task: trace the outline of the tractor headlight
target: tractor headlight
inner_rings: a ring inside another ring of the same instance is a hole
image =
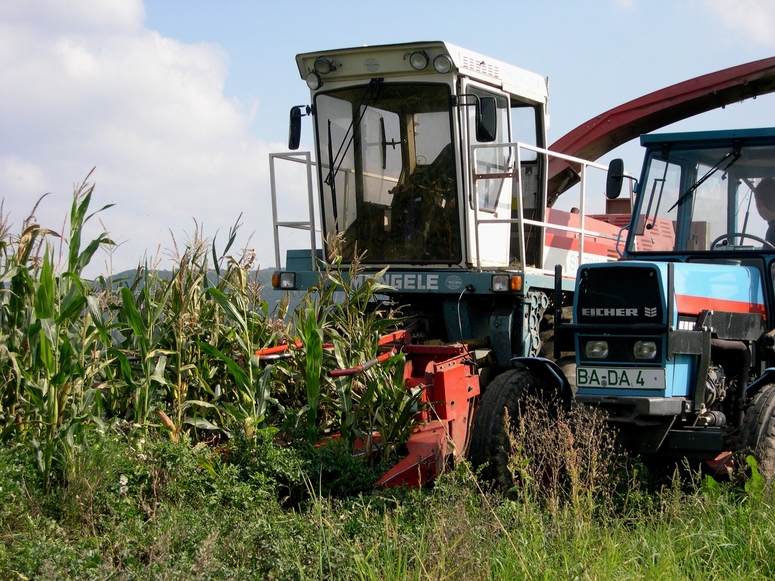
[[[409,56],[409,60],[410,64],[414,69],[418,70],[422,70],[426,68],[429,63],[429,57],[425,51],[420,50],[414,52]]]
[[[493,292],[504,292],[509,290],[509,275],[501,274],[497,275],[493,275],[492,280],[492,288]]]
[[[635,341],[633,348],[633,354],[636,359],[655,359],[657,352],[657,346],[655,341]]]
[[[492,276],[491,283],[492,292],[510,292],[508,291],[518,292],[522,290],[522,278],[520,275],[500,274],[496,274]]]
[[[433,62],[433,65],[436,71],[443,74],[450,72],[453,68],[453,64],[451,58],[447,55],[443,54],[436,57]]]
[[[272,276],[272,287],[287,290],[292,290],[296,288],[296,283],[295,276],[296,276],[294,272],[283,272],[279,273],[274,273]]]
[[[585,354],[587,358],[594,359],[603,359],[607,357],[609,352],[608,342],[603,340],[589,340],[585,346]]]
[[[319,73],[315,70],[308,72],[306,78],[306,82],[310,90],[316,90],[322,87],[323,83]]]
[[[319,74],[324,75],[336,70],[336,66],[333,61],[321,56],[316,59],[313,66],[314,68]]]

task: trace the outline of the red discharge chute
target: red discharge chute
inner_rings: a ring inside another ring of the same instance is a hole
[[[733,67],[698,77],[664,88],[628,102],[593,118],[574,129],[556,141],[549,149],[556,152],[593,161],[619,146],[641,135],[689,117],[742,100],[775,91],[775,57]],[[552,206],[558,196],[578,181],[578,168],[566,161],[558,158],[551,158],[549,165],[549,184],[547,205]]]

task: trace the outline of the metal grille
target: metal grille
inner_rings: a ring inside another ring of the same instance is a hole
[[[475,72],[495,78],[500,79],[500,72],[499,67],[488,63],[484,60],[480,61],[474,59],[469,56],[463,55],[463,59],[462,63],[463,67]]]

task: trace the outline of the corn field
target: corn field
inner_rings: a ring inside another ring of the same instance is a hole
[[[289,313],[287,300],[271,310],[262,297],[252,250],[233,250],[239,223],[230,229],[224,246],[205,239],[198,225],[183,247],[174,243],[172,276],[162,277],[154,264],[140,263],[132,280],[117,280],[105,275],[89,281],[82,274],[99,249],[114,245],[106,231],[90,242],[82,240],[85,224],[110,206],[89,213],[95,187],[85,182],[75,188],[66,232],[56,232],[37,223],[34,208],[15,234],[7,216],[0,214],[0,436],[3,442],[23,442],[33,447],[45,483],[59,476],[85,435],[102,434],[120,423],[133,430],[162,432],[175,442],[184,434],[195,442],[230,436],[235,430],[249,438],[259,430],[273,430],[284,440],[316,441],[336,433],[350,444],[370,433],[409,435],[412,425],[404,411],[418,406],[418,396],[403,389],[401,354],[359,376],[331,379],[326,372],[336,367],[352,367],[376,356],[380,334],[400,322],[389,313],[369,312],[369,301],[380,288],[375,278],[355,289],[333,271],[322,274],[320,291],[308,293],[295,311]],[[287,357],[266,363],[256,353],[256,349],[289,343]],[[383,440],[385,455],[402,443]]]

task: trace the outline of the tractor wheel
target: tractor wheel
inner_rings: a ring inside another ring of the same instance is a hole
[[[575,356],[566,356],[558,360],[557,364],[560,368],[567,379],[570,385],[572,393],[575,395],[577,391],[576,378],[576,368],[577,368]]]
[[[522,408],[530,397],[535,397],[547,405],[548,409],[556,409],[562,403],[558,391],[549,388],[527,370],[511,370],[501,374],[494,379],[482,396],[480,404],[474,416],[468,458],[475,470],[481,469],[482,478],[493,483],[498,488],[507,490],[515,485],[514,478],[508,466],[511,453],[509,430],[513,431],[519,426]],[[505,424],[508,415],[510,425]]]
[[[751,453],[756,459],[759,471],[768,482],[775,480],[775,384],[770,384],[763,387],[754,397],[752,405],[747,411],[741,427],[741,433],[740,437],[741,449],[744,453]]]

